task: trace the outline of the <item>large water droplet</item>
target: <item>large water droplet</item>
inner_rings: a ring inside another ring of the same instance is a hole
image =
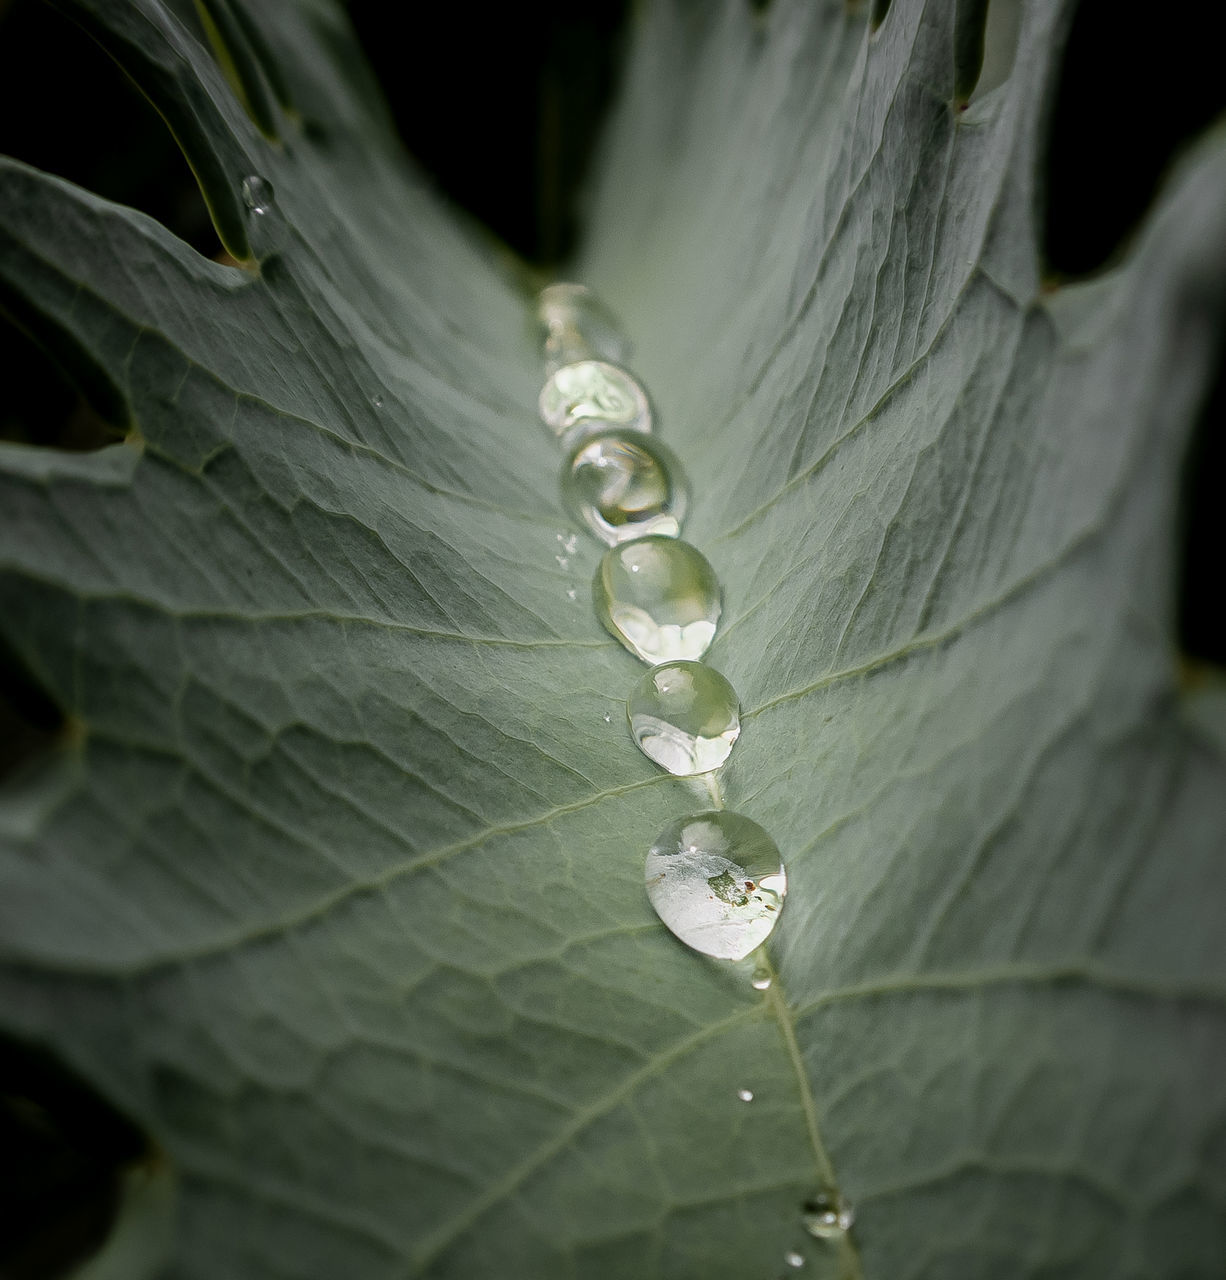
[[[567,282],[559,282],[545,288],[538,296],[537,312],[542,332],[546,364],[549,369],[593,357],[617,363],[626,358],[629,348],[616,316],[583,285]]]
[[[753,1091],[747,1088],[742,1088],[737,1090],[737,1096],[739,1100],[745,1103],[753,1102],[754,1096]]]
[[[646,857],[645,876],[648,896],[661,921],[683,942],[708,956],[740,960],[764,942],[777,923],[787,889],[786,872],[776,844],[762,827],[744,816],[727,810],[714,810],[679,820],[660,833]]]
[[[242,196],[244,203],[251,213],[258,216],[266,215],[272,210],[275,198],[274,188],[268,180],[259,175],[252,174],[242,180]]]
[[[632,735],[643,752],[668,772],[682,777],[710,772],[725,763],[740,732],[738,697],[729,682],[717,671],[696,661],[675,661],[659,665],[646,673],[635,687],[628,700],[627,709]]]
[[[650,664],[676,659],[700,659],[713,640],[721,611],[720,587],[713,568],[697,549],[682,541],[658,534],[613,546],[602,558],[593,581],[593,602],[600,621],[625,647]]]
[[[600,540],[609,545],[650,534],[675,537],[679,534],[686,505],[686,486],[679,462],[669,450],[642,433],[619,429],[586,437],[562,468],[561,487],[563,502],[576,521],[587,526]]]
[[[768,990],[772,984],[772,977],[770,972],[765,968],[758,968],[754,970],[751,979],[751,985],[753,989],[761,991]]]
[[[645,433],[651,429],[651,414],[645,391],[632,375],[618,366],[599,360],[584,360],[557,368],[549,377],[539,395],[540,418],[560,437],[565,437],[583,423],[583,429],[601,430],[616,427]]]
[[[785,1256],[784,1261],[790,1267],[798,1269],[805,1265],[805,1260],[803,1255],[796,1251],[789,1251]]]
[[[836,1238],[846,1233],[854,1223],[854,1207],[836,1191],[822,1191],[807,1200],[802,1207],[802,1221],[806,1230],[815,1237],[825,1239]]]

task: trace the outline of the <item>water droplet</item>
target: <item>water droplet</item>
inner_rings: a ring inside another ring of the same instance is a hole
[[[836,1238],[846,1233],[854,1223],[854,1207],[836,1191],[822,1191],[807,1200],[802,1207],[802,1221],[806,1230],[815,1237],[825,1239]]]
[[[557,368],[548,378],[538,398],[541,419],[560,437],[565,437],[582,423],[580,430],[605,430],[615,427],[647,433],[651,428],[651,414],[645,391],[632,375],[618,366],[600,360],[583,360]]]
[[[577,598],[577,593],[575,588],[568,588],[566,591],[566,596],[568,600],[574,602]]]
[[[612,724],[612,717],[611,713],[607,712],[603,716],[603,721],[607,724]]]
[[[564,552],[569,555],[574,554],[577,548],[577,535],[573,534],[566,535],[559,533],[555,535],[557,541],[561,546]]]
[[[635,687],[627,703],[632,734],[641,751],[674,776],[691,776],[709,772],[724,765],[740,733],[738,697],[729,682],[717,671],[696,661],[675,661],[659,665],[646,673]]]
[[[560,568],[564,570],[568,568],[570,562],[568,557],[561,555],[555,555],[555,559]]]
[[[746,1088],[742,1088],[737,1091],[737,1096],[739,1100],[745,1103],[753,1102],[754,1094],[752,1090]]]
[[[762,827],[744,816],[727,810],[713,810],[676,821],[659,834],[646,857],[645,876],[648,897],[663,923],[685,944],[712,957],[741,960],[764,942],[776,925],[787,890],[786,873],[776,844]]]
[[[382,408],[384,404],[384,398],[382,394],[376,393],[371,398],[373,406],[377,409]]]
[[[593,584],[593,602],[600,621],[626,648],[652,665],[668,660],[701,658],[713,639],[721,611],[720,585],[712,567],[696,548],[682,541],[659,535],[653,535],[611,547],[601,559]]]
[[[793,1251],[789,1251],[784,1258],[786,1264],[790,1267],[799,1269],[805,1265],[805,1259],[799,1252]]]
[[[249,175],[242,180],[242,196],[244,203],[251,213],[258,216],[266,215],[272,210],[275,197],[274,188],[268,180],[259,175]]]
[[[616,362],[628,355],[628,345],[617,319],[585,286],[576,283],[558,282],[545,288],[539,295],[537,312],[543,334],[546,364],[551,369],[593,356]]]
[[[686,486],[679,462],[669,450],[640,432],[618,429],[586,437],[562,468],[560,483],[563,503],[577,522],[586,525],[598,539],[609,545],[650,534],[678,537],[687,502]]]
[[[769,971],[764,968],[756,968],[751,978],[751,985],[753,989],[761,991],[768,990],[772,984],[772,977]]]

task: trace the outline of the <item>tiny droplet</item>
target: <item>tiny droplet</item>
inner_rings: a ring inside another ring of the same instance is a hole
[[[384,404],[384,398],[381,394],[377,393],[372,396],[372,403],[375,408],[382,408]]]
[[[274,202],[274,190],[272,184],[262,176],[253,174],[244,178],[242,184],[242,197],[247,208],[255,215],[260,216],[270,213]]]
[[[751,986],[756,990],[763,991],[769,989],[772,983],[772,978],[770,972],[764,968],[758,968],[754,970],[751,980]]]
[[[754,1098],[754,1094],[752,1090],[746,1088],[742,1088],[737,1091],[737,1096],[740,1101],[747,1103],[752,1102]]]
[[[854,1207],[836,1191],[822,1191],[808,1199],[802,1207],[802,1222],[806,1230],[816,1238],[825,1239],[836,1238],[846,1233],[854,1223]]]
[[[568,557],[561,555],[556,555],[555,559],[560,568],[564,570],[568,568],[570,562]]]
[[[568,588],[566,592],[566,596],[568,600],[574,602],[577,598],[577,591],[573,588]]]
[[[603,722],[607,724],[612,724],[612,718],[611,713],[607,712],[603,715]]]
[[[805,1262],[803,1255],[795,1251],[789,1251],[785,1256],[785,1261],[787,1265],[793,1268],[800,1268],[804,1266]]]

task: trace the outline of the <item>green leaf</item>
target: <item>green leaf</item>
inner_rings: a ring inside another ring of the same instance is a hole
[[[521,277],[406,168],[336,8],[321,0],[213,7],[257,128],[185,10],[80,0],[76,10],[161,107],[194,164],[236,267],[205,261],[149,219],[10,161],[0,176],[0,302],[66,361],[127,439],[88,456],[0,445],[0,634],[70,717],[61,748],[0,795],[0,1014],[13,1032],[45,1042],[151,1131],[178,1170],[177,1278],[767,1277],[799,1249],[811,1274],[880,1277],[1210,1277],[1225,1253],[1226,1054],[1221,701],[1185,709],[1174,676],[1171,561],[1179,463],[1226,292],[1226,137],[1219,129],[1185,160],[1119,269],[1091,283],[1043,293],[1036,264],[1036,178],[1065,5],[1027,5],[1009,78],[960,111],[979,62],[981,6],[896,0],[874,32],[861,5],[652,5],[639,17],[623,101],[600,161],[580,274],[622,314],[664,429],[695,485],[687,534],[722,575],[726,620],[709,657],[741,694],[745,729],[721,783],[728,804],[768,828],[787,857],[791,894],[775,938],[773,987],[685,950],[654,920],[642,886],[642,855],[664,824],[708,803],[635,752],[620,713],[640,667],[599,629],[585,596],[598,548],[562,552],[554,450],[533,417],[540,367]],[[800,1204],[830,1180],[858,1207],[851,1239],[834,1245],[804,1235]],[[276,191],[266,214],[243,208],[242,180],[258,174]]]

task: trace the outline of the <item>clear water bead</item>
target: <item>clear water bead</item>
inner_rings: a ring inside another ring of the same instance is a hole
[[[772,984],[772,978],[770,972],[764,968],[755,969],[751,978],[751,985],[754,990],[763,991],[768,990]]]
[[[537,315],[542,334],[546,364],[550,370],[583,359],[595,357],[618,363],[628,355],[628,344],[616,317],[583,284],[559,282],[546,287],[538,296]]]
[[[669,450],[642,433],[622,429],[602,432],[585,438],[561,469],[561,489],[564,505],[576,521],[586,526],[598,539],[609,545],[650,534],[678,537],[686,505],[686,487],[679,463]]]
[[[810,1198],[802,1207],[802,1221],[806,1230],[815,1237],[823,1239],[837,1238],[845,1234],[854,1223],[854,1208],[836,1191],[822,1191]]]
[[[737,1096],[740,1101],[746,1103],[752,1102],[754,1098],[753,1091],[745,1087],[737,1090]]]
[[[798,1252],[794,1251],[789,1251],[785,1256],[785,1261],[788,1266],[797,1269],[802,1268],[805,1264],[804,1256]]]
[[[241,188],[244,204],[253,215],[262,216],[270,212],[273,208],[275,196],[272,184],[260,175],[249,175],[243,179]]]
[[[601,623],[628,649],[650,665],[678,659],[695,660],[702,657],[714,637],[722,607],[719,582],[709,562],[691,544],[661,535],[653,535],[612,546],[602,557],[593,582],[593,604]]]
[[[729,682],[718,672],[696,661],[673,661],[654,667],[641,678],[628,699],[627,712],[632,735],[642,752],[668,772],[680,776],[691,776],[709,772],[724,765],[740,732],[738,697]]]
[[[679,820],[660,833],[646,857],[645,876],[648,897],[663,923],[684,943],[705,955],[732,960],[742,959],[765,941],[777,923],[787,890],[786,873],[777,846],[765,830],[745,816],[726,810],[713,810]]]
[[[542,421],[561,439],[579,430],[603,430],[617,427],[628,431],[647,432],[651,431],[651,413],[645,390],[629,372],[614,364],[594,359],[568,364],[554,370],[547,379],[539,396],[539,410]]]

